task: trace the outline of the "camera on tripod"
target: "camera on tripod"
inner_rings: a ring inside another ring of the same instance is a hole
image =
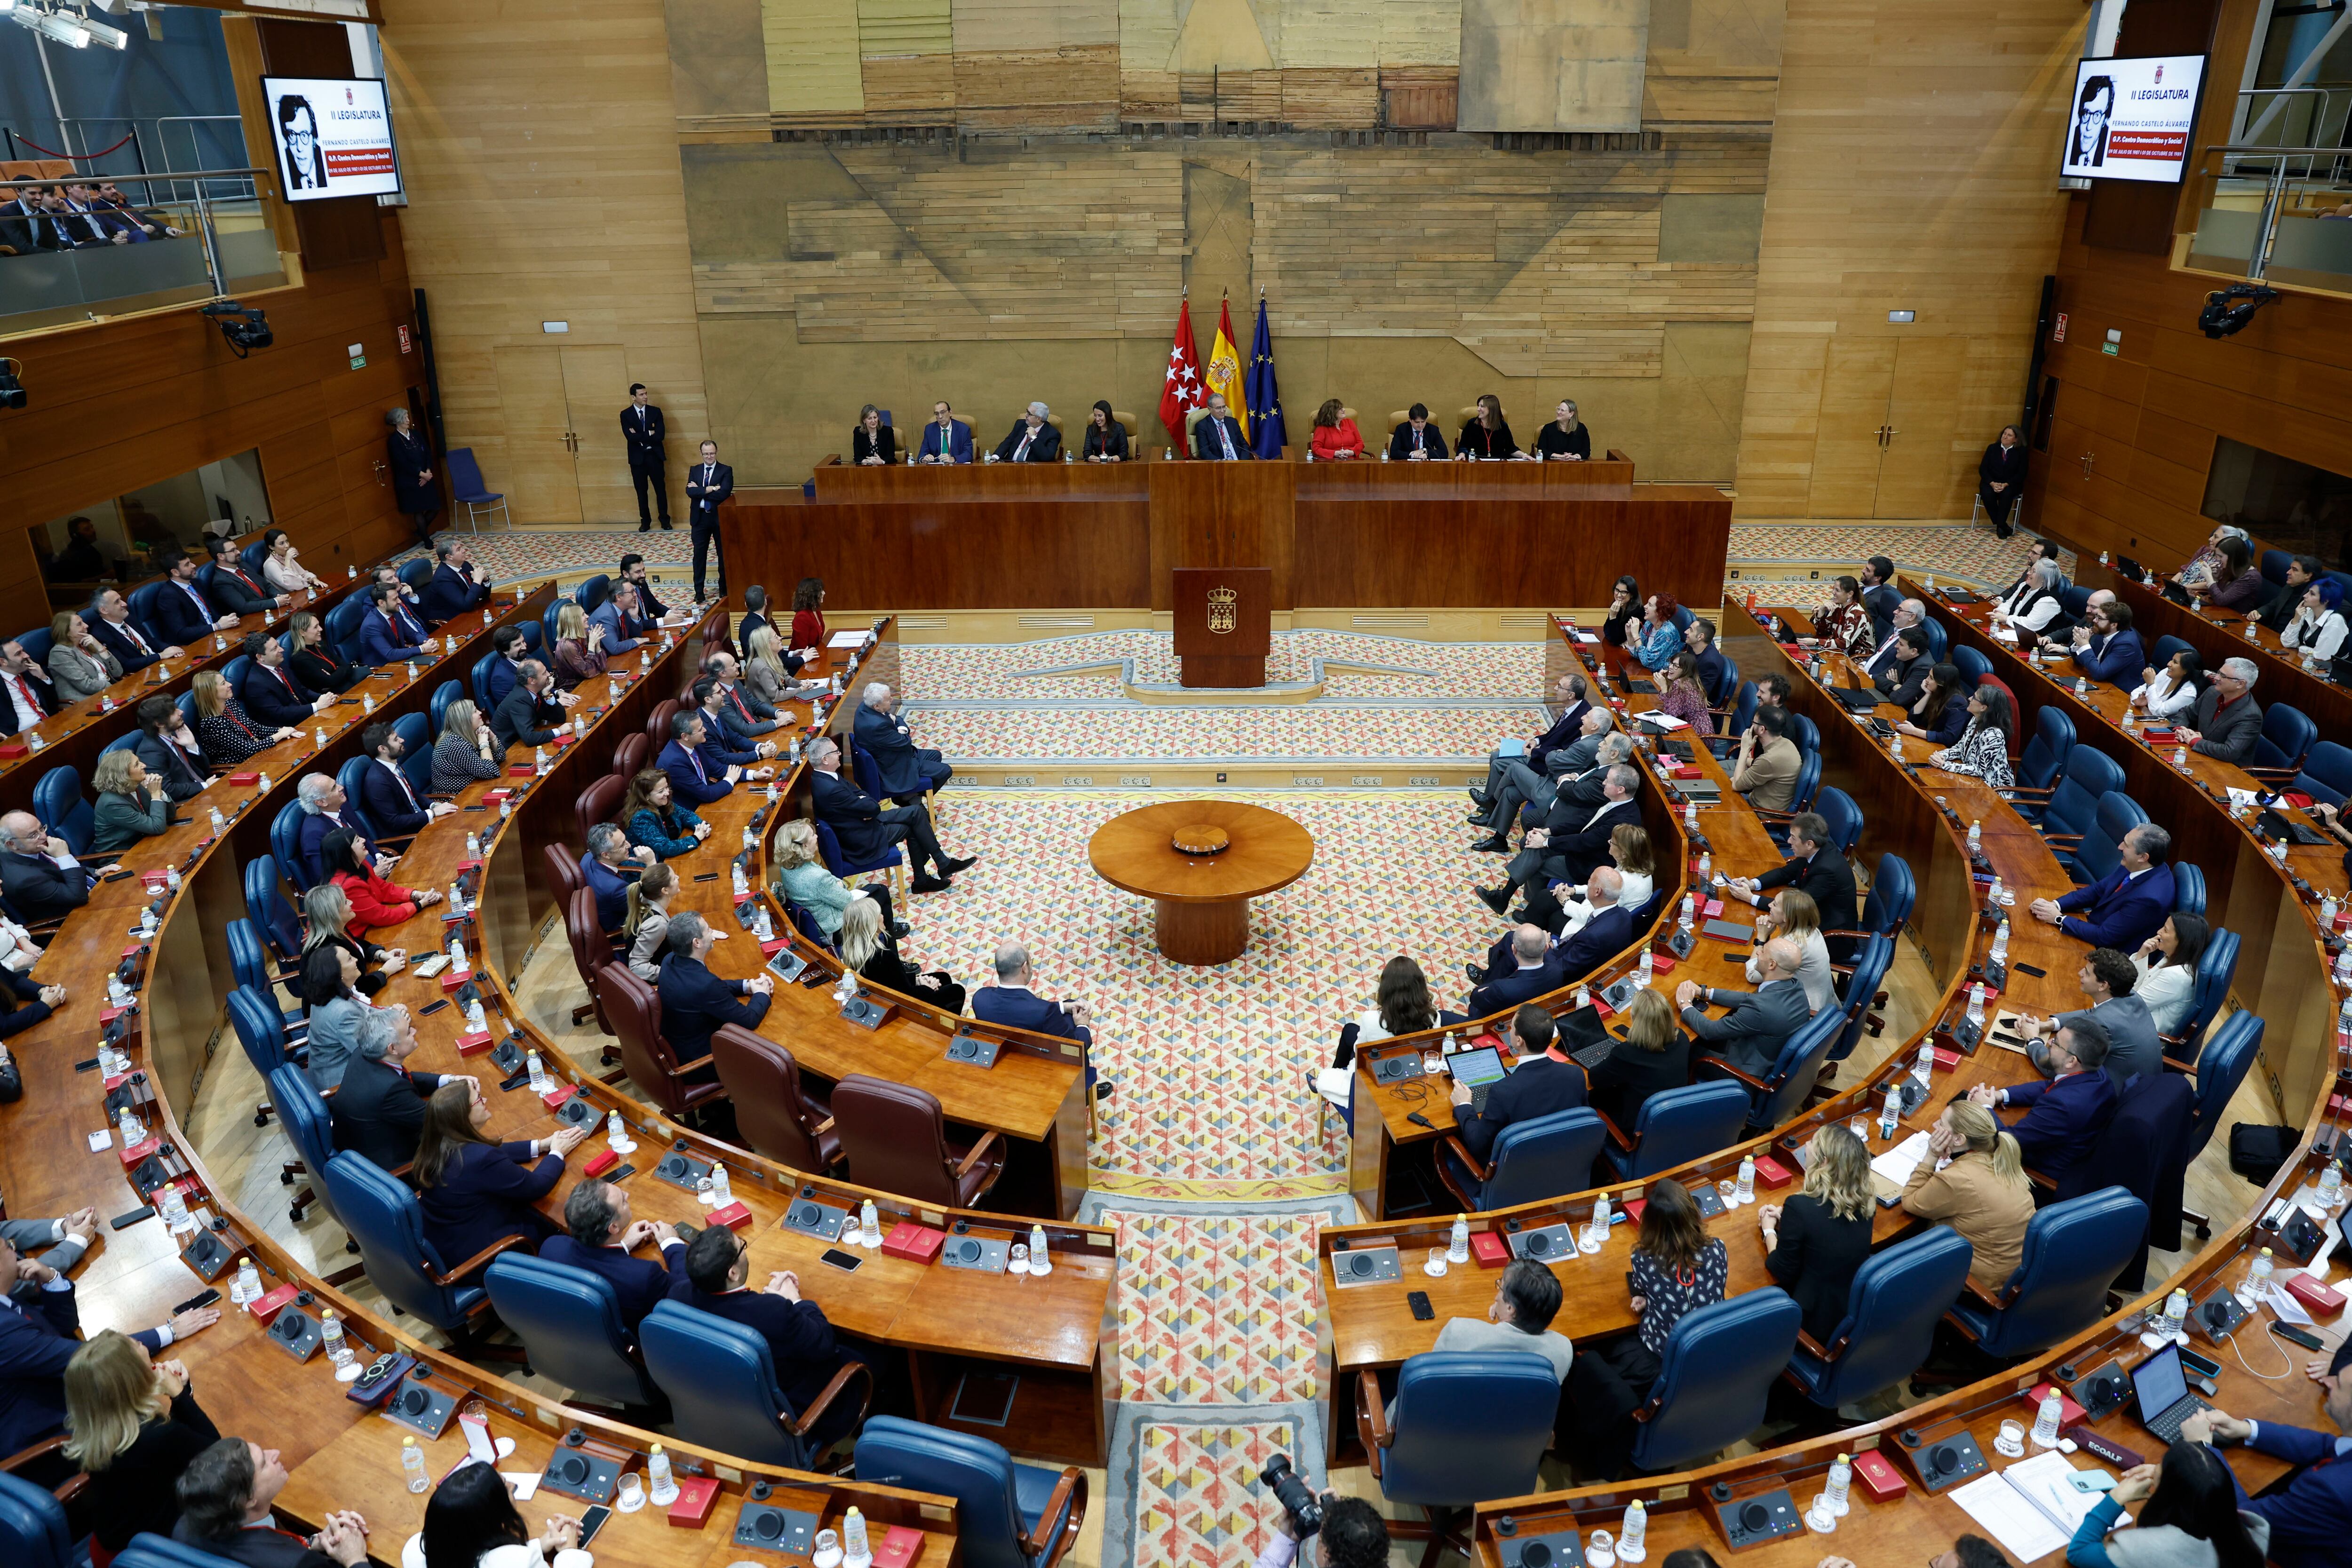
[[[1265,1463],[1259,1479],[1268,1487],[1287,1512],[1296,1538],[1302,1542],[1318,1531],[1324,1523],[1324,1510],[1318,1495],[1294,1470],[1287,1455],[1276,1454]]]

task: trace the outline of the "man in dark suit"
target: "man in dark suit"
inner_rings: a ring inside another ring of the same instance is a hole
[[[2250,612],[2248,616],[2274,630],[2283,630],[2294,617],[2311,583],[2328,569],[2318,558],[2306,554],[2297,554],[2292,558],[2284,574],[2284,580],[2275,595],[2255,611]]]
[[[1590,912],[1580,927],[1550,938],[1549,964],[1557,973],[1554,987],[1571,985],[1582,981],[1611,957],[1631,946],[1636,937],[1633,911],[1620,903],[1624,876],[1615,866],[1596,867],[1585,887],[1585,904]],[[1483,985],[1512,971],[1514,933],[1507,933],[1490,948],[1486,967],[1466,966],[1472,982]]]
[[[1520,1006],[1512,1018],[1512,1029],[1521,1054],[1508,1076],[1489,1087],[1484,1107],[1472,1110],[1472,1086],[1455,1080],[1450,1091],[1462,1143],[1481,1163],[1487,1161],[1497,1137],[1508,1126],[1584,1106],[1588,1101],[1588,1082],[1584,1068],[1557,1050],[1556,1022],[1547,1010],[1531,1004]],[[1476,1179],[1444,1150],[1465,1187],[1475,1190]]]
[[[1389,452],[1391,460],[1443,460],[1448,458],[1448,451],[1441,432],[1430,423],[1426,405],[1416,403],[1409,408],[1407,420],[1393,429]]]
[[[245,568],[234,539],[215,537],[206,542],[211,556],[209,582],[205,586],[205,596],[217,609],[239,616],[249,614],[270,615],[289,602],[289,595],[273,595]]]
[[[1790,820],[1788,860],[1754,879],[1733,879],[1727,884],[1733,896],[1761,909],[1775,888],[1793,886],[1811,898],[1818,908],[1823,931],[1852,928],[1857,917],[1856,885],[1852,867],[1833,843],[1827,820],[1816,812],[1803,812]],[[1829,937],[1826,943],[1833,963],[1853,963],[1854,938]]]
[[[1611,858],[1610,835],[1618,825],[1641,823],[1639,805],[1634,796],[1639,776],[1629,763],[1612,763],[1601,776],[1601,802],[1569,831],[1558,835],[1542,828],[1529,830],[1507,868],[1508,880],[1500,888],[1476,889],[1478,898],[1498,915],[1507,915],[1508,901],[1515,888],[1524,893],[1524,919],[1551,929],[1558,910],[1545,884],[1558,882],[1582,884],[1596,868]]]
[[[1470,993],[1465,1009],[1473,1019],[1485,1017],[1515,1006],[1559,988],[1562,983],[1559,970],[1554,965],[1548,933],[1538,925],[1522,924],[1512,932],[1508,942],[1513,964],[1507,968],[1498,964],[1488,970],[1489,978]]]
[[[643,1321],[685,1275],[686,1244],[668,1223],[634,1219],[628,1193],[621,1187],[592,1178],[581,1180],[564,1203],[566,1232],[541,1244],[540,1258],[600,1276],[614,1288],[623,1321],[633,1336]],[[632,1257],[633,1248],[650,1240],[656,1246],[661,1262]]]
[[[1108,1098],[1115,1085],[1098,1078],[1091,1058],[1091,1008],[1083,1001],[1045,999],[1034,993],[1034,965],[1026,947],[1019,942],[1003,942],[995,950],[992,961],[997,983],[972,993],[970,1005],[974,1016],[982,1020],[1077,1041],[1088,1049],[1087,1082],[1097,1098]]]
[[[67,705],[51,677],[28,655],[20,643],[13,639],[0,645],[0,733],[15,735],[35,729]]]
[[[1903,706],[1907,710],[1920,698],[1934,663],[1927,655],[1927,637],[1916,626],[1900,628],[1874,653],[1865,670],[1883,700]]]
[[[681,1065],[703,1060],[709,1056],[710,1040],[717,1028],[731,1023],[754,1031],[768,1011],[774,985],[774,974],[763,969],[750,980],[722,981],[707,967],[707,957],[718,938],[701,917],[689,910],[670,917],[667,940],[668,951],[661,962],[658,989],[662,1010],[662,1033]]]
[[[424,658],[437,651],[437,641],[429,635],[410,642],[413,631],[402,625],[399,588],[378,582],[369,592],[372,605],[360,618],[361,663],[379,668]]]
[[[724,798],[745,774],[742,766],[719,763],[709,748],[709,726],[699,708],[680,710],[671,718],[671,738],[660,752],[656,764],[670,778],[676,797],[691,809]]]
[[[1759,954],[1759,986],[1752,992],[1710,988],[1686,979],[1676,987],[1675,1003],[1683,1022],[1706,1054],[1719,1056],[1745,1073],[1759,1078],[1769,1073],[1790,1037],[1811,1016],[1803,986],[1797,977],[1802,956],[1798,945],[1781,937],[1765,942]],[[1730,1008],[1723,1017],[1711,1017],[1702,1009],[1709,1004]]]
[[[1631,760],[1633,749],[1630,736],[1615,727],[1614,716],[1604,707],[1587,710],[1579,739],[1547,754],[1545,777],[1518,763],[1507,769],[1504,783],[1490,803],[1489,816],[1471,815],[1466,821],[1490,828],[1488,837],[1470,847],[1477,852],[1510,854],[1509,831],[1516,821],[1555,837],[1575,831],[1601,803],[1608,768]]]
[[[667,491],[666,467],[666,426],[662,409],[651,405],[645,384],[633,383],[630,388],[631,404],[619,415],[631,475],[640,511],[640,531],[650,531],[654,516],[648,509],[647,491],[649,484],[657,501],[660,524],[665,531],[672,527]]]
[[[1033,401],[994,452],[996,460],[1013,462],[1051,462],[1060,460],[1060,432],[1048,423],[1048,407],[1045,403]]]
[[[704,675],[717,685],[715,705],[724,711],[729,732],[746,741],[772,733],[783,726],[783,720],[774,706],[744,685],[740,679],[740,667],[735,656],[723,650],[712,654],[704,661]]]
[[[323,841],[331,833],[348,827],[357,832],[356,821],[347,821],[342,814],[349,796],[336,779],[327,773],[308,773],[298,781],[297,803],[301,814],[297,828],[297,856],[306,886],[313,886],[327,879],[323,862]]]
[[[1555,685],[1554,700],[1559,706],[1559,715],[1545,731],[1517,745],[1509,753],[1498,747],[1488,758],[1488,773],[1484,788],[1473,787],[1468,794],[1475,809],[1470,819],[1474,825],[1491,826],[1498,819],[1507,828],[1508,818],[1499,818],[1494,804],[1514,765],[1526,769],[1525,788],[1531,793],[1545,776],[1546,761],[1555,752],[1570,746],[1581,737],[1584,716],[1591,711],[1586,679],[1579,672],[1562,676]]]
[[[127,674],[156,663],[159,658],[179,658],[184,649],[153,639],[131,620],[127,600],[120,591],[108,587],[96,594],[83,618],[100,642],[116,656]]]
[[[2095,882],[2072,889],[2056,900],[2035,899],[2028,908],[2034,918],[2059,926],[2065,933],[2097,948],[2109,948],[2131,954],[2158,931],[2173,910],[2176,896],[2175,880],[2168,863],[2170,837],[2167,830],[2150,822],[2133,827],[2119,843],[2119,865]]]
[[[314,694],[299,683],[287,667],[285,650],[279,640],[262,632],[247,636],[242,649],[250,661],[236,695],[250,716],[267,728],[301,727],[338,700],[334,693]]]
[[[920,803],[887,809],[840,773],[840,752],[836,742],[820,738],[809,752],[815,816],[833,828],[845,855],[860,864],[871,864],[901,841],[908,845],[913,892],[924,893],[947,890],[953,875],[976,863],[979,858],[948,858],[935,837],[928,806]],[[935,874],[925,875],[920,868],[928,863]]]
[[[0,888],[22,921],[31,924],[58,920],[87,903],[92,877],[79,865],[64,839],[48,833],[32,812],[17,811],[0,816]]]
[[[2019,1083],[2001,1089],[1984,1083],[1970,1088],[1968,1098],[1988,1107],[2026,1107],[2025,1117],[2006,1129],[2017,1138],[2025,1166],[2056,1181],[2091,1149],[2114,1116],[2117,1099],[2115,1087],[2104,1069],[2109,1042],[2103,1025],[2084,1015],[2077,1015],[2059,1029],[2047,1052],[2054,1076],[2051,1080]]]
[[[173,1540],[249,1568],[358,1568],[368,1560],[365,1520],[356,1512],[330,1512],[320,1531],[307,1538],[277,1527],[271,1506],[289,1479],[278,1449],[266,1449],[242,1437],[224,1437],[196,1455],[177,1482],[181,1516],[173,1531]]]
[[[1193,457],[1206,460],[1253,460],[1255,457],[1243,426],[1229,412],[1226,401],[1221,394],[1211,394],[1205,413],[1193,426]]]
[[[430,440],[412,428],[411,412],[404,406],[388,410],[384,417],[389,429],[386,440],[385,459],[399,511],[410,518],[420,543],[429,542],[433,520],[440,509],[441,500]]]
[[[651,619],[643,615],[635,585],[625,582],[614,586],[609,595],[584,617],[589,625],[603,627],[602,651],[610,658],[642,648],[656,630]]]
[[[46,231],[48,227],[46,215],[31,185],[9,187],[0,185],[0,250],[20,256],[57,247]]]
[[[2263,708],[2251,695],[2259,669],[2250,658],[2231,658],[2223,660],[2199,698],[2187,725],[2175,724],[2179,740],[2195,752],[2242,766],[2248,764],[2264,726]]]
[[[2140,685],[2147,662],[2138,632],[2132,627],[2133,614],[2129,605],[2113,601],[2089,612],[2086,625],[2075,630],[2072,660],[2082,676],[2093,680],[2116,685],[2128,691]]]
[[[732,495],[732,468],[718,461],[718,445],[707,439],[700,446],[698,461],[688,475],[686,489],[689,503],[689,521],[693,550],[692,563],[695,604],[706,604],[706,555],[717,554],[719,594],[726,594],[726,566],[723,549],[719,538],[719,507]]]
[[[1902,593],[1894,581],[1895,570],[1891,559],[1883,555],[1874,555],[1865,563],[1860,574],[1862,601],[1872,622],[1875,643],[1884,641],[1893,631],[1895,613],[1902,602]]]
[[[1713,619],[1696,616],[1685,631],[1685,645],[1696,659],[1701,688],[1711,707],[1727,706],[1737,695],[1738,670],[1716,645],[1718,628]]]
[[[196,737],[184,714],[172,698],[159,695],[143,700],[137,711],[142,734],[134,750],[152,777],[173,802],[190,799],[217,779],[207,772]]]
[[[731,721],[735,715],[727,705],[721,683],[707,674],[697,680],[690,695],[704,723],[705,741],[698,752],[706,765],[712,763],[742,769],[747,779],[763,779],[769,772],[755,765],[777,754],[776,743],[738,731]]]
[[[509,626],[499,629],[493,636],[493,646],[499,657],[491,660],[484,671],[479,705],[482,710],[494,714],[509,694],[520,683],[521,671],[529,646],[528,636],[520,626]]]
[[[629,552],[621,556],[618,564],[618,581],[632,585],[636,591],[644,614],[657,622],[668,616],[670,610],[657,599],[653,589],[643,555]]]
[[[925,426],[916,451],[916,461],[925,464],[963,465],[973,461],[973,447],[971,428],[968,423],[953,418],[950,403],[942,400],[935,404],[932,420]]]
[[[2028,1040],[2028,1057],[2046,1074],[2053,1070],[2049,1042],[2060,1029],[2078,1019],[2094,1019],[2105,1032],[2108,1047],[2103,1067],[2120,1097],[2133,1078],[2163,1072],[2165,1062],[2162,1042],[2147,1003],[2134,993],[2138,973],[2131,958],[2116,950],[2101,948],[2089,952],[2078,966],[2078,983],[2086,999],[2085,1007],[2043,1018],[2020,1016],[2017,1031]]]
[[[492,719],[492,730],[503,747],[523,746],[536,748],[551,742],[563,721],[563,708],[545,666],[535,658],[523,662],[521,679],[500,703]]]
[[[238,616],[217,610],[205,596],[195,581],[197,563],[184,552],[173,550],[163,556],[167,579],[153,599],[152,617],[156,630],[172,643],[183,647],[193,646],[215,630],[225,630],[237,624]]]
[[[490,596],[490,584],[478,574],[470,562],[469,548],[462,540],[446,540],[436,547],[437,565],[422,595],[422,614],[426,622],[436,626],[485,605]]]
[[[362,1020],[339,1087],[329,1102],[335,1148],[358,1153],[388,1173],[414,1161],[421,1136],[426,1100],[445,1080],[441,1075],[408,1070],[402,1064],[418,1047],[413,1018],[405,1005],[374,1008]]]
[[[2240,1509],[2262,1514],[2270,1523],[2267,1560],[2284,1568],[2315,1568],[2342,1561],[2345,1542],[2352,1532],[2352,1466],[2341,1462],[2352,1449],[2352,1437],[2294,1426],[2271,1420],[2251,1421],[2211,1409],[2192,1414],[2179,1427],[2184,1443],[2242,1444],[2256,1452],[2280,1459],[2295,1468],[2257,1498],[2249,1498],[2232,1476]],[[2352,1378],[2332,1375],[2323,1380],[2323,1412],[2340,1433],[2352,1432]]]
[[[585,849],[579,863],[583,884],[594,894],[601,926],[608,934],[618,933],[625,921],[627,889],[646,865],[654,863],[656,852],[646,846],[632,848],[621,828],[611,823],[598,823],[588,830]]]
[[[382,839],[414,837],[437,816],[454,813],[458,807],[452,802],[434,802],[420,795],[399,765],[405,751],[405,742],[391,724],[379,721],[365,728],[361,743],[374,763],[362,774],[361,804],[365,816],[374,824]]]
[[[372,569],[373,584],[389,587],[394,595],[387,608],[403,641],[425,646],[429,632],[421,614],[421,600],[416,589],[401,579],[396,568],[389,564],[381,564]]]
[[[683,1278],[673,1279],[668,1298],[752,1330],[768,1341],[777,1381],[796,1416],[810,1408],[842,1367],[866,1360],[856,1348],[839,1342],[822,1309],[801,1296],[796,1275],[790,1271],[773,1272],[759,1292],[749,1289],[748,1245],[728,1226],[712,1225],[700,1232],[686,1249]],[[813,1447],[822,1449],[852,1434],[864,1402],[846,1387],[807,1436]]]
[[[875,759],[883,793],[896,799],[909,800],[943,786],[954,774],[940,752],[917,746],[899,710],[900,704],[888,685],[876,680],[865,687],[854,725],[856,743]]]

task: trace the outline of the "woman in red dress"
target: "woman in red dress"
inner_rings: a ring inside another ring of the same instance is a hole
[[[821,607],[826,594],[823,583],[814,576],[801,579],[795,589],[790,642],[792,647],[803,650],[823,648],[826,637],[826,626]]]

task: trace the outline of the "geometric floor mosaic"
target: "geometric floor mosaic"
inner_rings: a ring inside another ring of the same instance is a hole
[[[1160,1419],[1140,1419],[1133,1427],[1131,1468],[1114,1472],[1114,1491],[1126,1481],[1130,1508],[1114,1510],[1113,1529],[1128,1524],[1127,1554],[1119,1556],[1107,1530],[1105,1561],[1192,1568],[1223,1568],[1251,1563],[1271,1538],[1272,1499],[1259,1479],[1265,1462],[1276,1454],[1289,1455],[1300,1473],[1308,1477],[1318,1446],[1313,1425],[1303,1412],[1256,1420],[1221,1417],[1216,1412],[1197,1422],[1170,1411]]]
[[[1315,1260],[1322,1216],[1311,1213],[1244,1215],[1109,1212],[1119,1237],[1119,1344],[1123,1371],[1121,1398],[1158,1403],[1244,1405],[1313,1400],[1318,1396]]]

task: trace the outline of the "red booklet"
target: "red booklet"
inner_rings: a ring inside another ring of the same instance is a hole
[[[877,1568],[907,1568],[921,1549],[924,1538],[920,1531],[908,1527],[892,1525],[879,1542],[872,1542],[869,1527],[869,1542]]]
[[[885,1255],[928,1265],[937,1258],[944,1242],[944,1233],[909,1221],[900,1221],[887,1233],[880,1249]]]
[[[583,1175],[592,1177],[601,1175],[604,1172],[615,1166],[619,1162],[619,1155],[608,1148],[591,1158],[583,1165]]]
[[[713,1210],[709,1217],[714,1223],[734,1228],[740,1228],[749,1224],[752,1216],[747,1205],[740,1200]]]
[[[719,1483],[715,1478],[681,1476],[675,1479],[679,1496],[668,1510],[667,1517],[670,1525],[697,1530],[708,1521],[719,1489]]]

